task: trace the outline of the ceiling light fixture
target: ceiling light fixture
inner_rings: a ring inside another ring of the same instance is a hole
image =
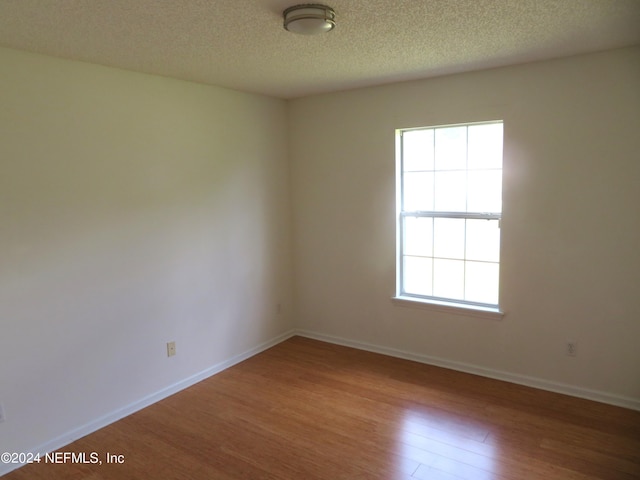
[[[302,4],[287,8],[283,11],[284,23],[284,28],[289,31],[300,34],[311,35],[327,32],[332,30],[335,26],[335,11],[330,7],[319,4]]]

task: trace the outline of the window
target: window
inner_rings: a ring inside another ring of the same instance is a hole
[[[498,311],[500,247],[500,227],[502,207],[502,164],[503,124],[500,120],[491,122],[397,130],[398,212],[398,298],[493,311]]]

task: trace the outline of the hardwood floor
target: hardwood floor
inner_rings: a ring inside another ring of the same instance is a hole
[[[69,445],[63,451],[90,456],[94,451],[103,464],[30,464],[5,476],[3,480],[212,479],[254,479],[493,480],[542,479],[546,480],[601,479],[622,480],[640,478],[640,412],[633,411],[303,338],[294,337],[221,373]],[[106,463],[106,453],[123,456],[124,463]]]

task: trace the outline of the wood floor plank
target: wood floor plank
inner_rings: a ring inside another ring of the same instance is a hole
[[[176,480],[331,479],[366,480],[628,480],[640,478],[640,413],[607,405],[299,337],[294,337],[206,380],[66,446],[62,452],[97,452],[102,460],[107,453],[124,455],[123,464],[32,464],[8,474],[2,480],[139,480],[153,478]]]

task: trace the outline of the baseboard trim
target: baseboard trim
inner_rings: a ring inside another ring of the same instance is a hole
[[[396,349],[307,330],[296,330],[296,335],[325,342],[354,348],[440,367],[481,376],[567,395],[640,411],[640,400],[633,398],[615,395],[604,392],[546,380],[538,378],[482,367],[476,365],[453,361],[441,358]]]
[[[59,449],[85,436],[174,394],[227,369],[296,335],[296,330],[291,330],[260,344],[255,347],[212,366],[185,379],[175,383],[161,390],[79,427],[69,431],[30,450],[33,454],[38,453],[42,456]],[[0,477],[24,465],[22,464],[8,464],[0,463]]]

